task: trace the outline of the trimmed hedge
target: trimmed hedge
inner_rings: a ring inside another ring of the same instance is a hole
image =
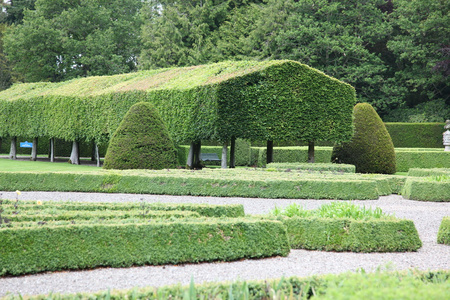
[[[444,217],[441,223],[438,231],[437,242],[441,244],[443,244],[450,245],[450,217]]]
[[[26,201],[20,200],[20,211],[52,209],[70,211],[115,211],[119,210],[132,211],[140,211],[144,210],[159,211],[183,211],[194,212],[205,217],[227,217],[236,218],[245,216],[243,204],[214,205],[210,204],[178,203],[151,203],[147,202],[133,203],[97,203],[75,202],[66,202],[44,201],[40,206],[34,201]],[[5,213],[14,210],[14,206],[15,200],[3,200],[3,206]]]
[[[313,172],[332,172],[351,173],[355,173],[355,166],[353,165],[344,164],[322,163],[271,163],[266,166],[267,169],[288,170],[302,171]]]
[[[194,171],[182,170],[126,172],[73,173],[27,172],[0,172],[0,190],[48,191],[110,192],[179,195],[256,197],[265,198],[324,199],[360,200],[367,199],[376,199],[381,195],[386,195],[396,192],[397,185],[405,179],[392,176],[385,176],[330,174],[305,174],[286,172],[271,172],[254,170],[229,170],[210,170]]]
[[[450,176],[444,176],[426,177],[411,177],[407,178],[404,187],[402,191],[402,196],[407,199],[414,200],[428,201],[443,202],[450,202]]]
[[[282,222],[286,227],[291,248],[296,249],[335,251],[370,252],[392,252],[415,251],[421,247],[422,243],[413,222],[409,220],[388,219],[356,220],[347,219],[309,218],[292,217],[290,218],[282,218]]]
[[[450,271],[446,270],[432,271],[400,271],[392,272],[380,271],[369,273],[364,272],[320,275],[321,276],[298,277],[245,281],[240,280],[233,282],[208,282],[196,285],[192,279],[191,284],[187,286],[176,285],[157,287],[136,287],[132,289],[123,290],[103,291],[88,293],[67,294],[51,293],[47,295],[39,295],[27,296],[27,299],[65,299],[69,300],[88,299],[149,299],[154,300],[177,299],[250,299],[254,300],[279,299],[321,299],[328,297],[327,299],[378,299],[385,295],[384,299],[401,299],[418,300],[427,299],[440,299],[444,295],[450,293],[450,288],[448,283],[450,279]],[[16,300],[23,300],[21,295],[10,295],[5,299]]]
[[[385,125],[393,141],[394,147],[399,148],[443,148],[443,139],[442,135],[444,131],[444,127],[445,123],[402,123],[386,122]]]
[[[432,168],[428,169],[416,168],[410,168],[408,172],[408,176],[421,177],[448,175],[450,176],[450,168]]]
[[[319,71],[297,62],[296,61],[230,61],[207,65],[145,71],[119,75],[82,78],[58,83],[35,83],[17,84],[0,93],[0,137],[13,136],[52,137],[67,140],[106,142],[116,129],[125,114],[133,104],[140,102],[150,102],[157,108],[175,142],[209,140],[225,141],[235,137],[264,140],[343,141],[350,139],[352,132],[352,109],[356,101],[355,89],[349,85],[330,77]]]
[[[349,142],[338,144],[334,147],[331,160],[337,163],[342,163],[355,164],[357,173],[370,173],[393,174],[396,172],[396,160],[394,148],[391,138],[381,119],[372,106],[367,103],[359,103],[355,105],[353,112],[354,118],[355,133]]]
[[[399,172],[407,172],[411,168],[450,168],[450,152],[444,152],[444,149],[416,149],[400,148],[396,148],[395,151],[396,152],[397,170]]]
[[[123,119],[119,126],[111,138],[105,158],[103,168],[108,169],[155,169],[172,168],[176,166],[177,159],[174,144],[166,128],[157,111],[151,103],[141,102],[132,106]]]
[[[156,222],[141,224],[76,225],[58,226],[45,225],[40,227],[24,228],[0,228],[0,276],[9,275],[18,275],[57,270],[94,268],[99,266],[122,267],[151,264],[153,265],[185,263],[220,260],[226,261],[244,258],[256,258],[279,255],[286,256],[290,250],[284,226],[281,222],[265,220],[231,219],[229,220],[209,220],[170,222]]]

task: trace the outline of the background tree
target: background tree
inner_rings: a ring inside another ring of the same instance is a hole
[[[395,56],[396,70],[395,77],[397,84],[407,87],[402,93],[402,97],[405,101],[405,107],[412,107],[421,103],[434,102],[426,106],[428,111],[434,107],[450,107],[450,76],[450,6],[448,0],[437,0],[433,1],[421,0],[395,0],[394,9],[390,19],[395,29],[395,33],[387,44],[389,50],[393,52]],[[425,116],[424,121],[432,121],[430,116]]]
[[[69,79],[81,76],[114,74],[128,72],[136,69],[136,58],[139,51],[139,32],[140,20],[138,14],[142,2],[138,0],[86,0],[71,2],[60,0],[36,0],[35,5],[35,10],[24,10],[23,24],[17,25],[7,32],[4,38],[4,46],[8,57],[13,64],[15,70],[23,75],[25,81],[57,81]]]

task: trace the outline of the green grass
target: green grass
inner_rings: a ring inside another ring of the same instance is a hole
[[[10,160],[12,159],[0,159],[0,171],[11,172],[27,171],[34,172],[77,172],[81,171],[85,172],[94,171],[98,171],[102,169],[92,166],[79,165],[75,165],[68,163],[56,163],[36,161]]]

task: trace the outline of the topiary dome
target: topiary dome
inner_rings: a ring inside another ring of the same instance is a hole
[[[354,119],[354,126],[355,132],[350,142],[341,144],[334,147],[332,155],[332,161],[340,163],[352,164],[356,166],[356,172],[361,173],[373,173],[392,174],[396,172],[396,160],[394,146],[391,138],[384,124],[379,116],[370,104],[366,103],[360,103],[355,106],[353,111]]]
[[[126,114],[111,139],[107,151],[103,167],[107,169],[157,169],[170,168],[176,166],[176,153],[174,144],[162,120],[153,105],[147,102],[140,102],[132,106]]]

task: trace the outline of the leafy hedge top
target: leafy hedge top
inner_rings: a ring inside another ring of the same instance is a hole
[[[209,65],[146,71],[112,76],[90,77],[58,83],[36,83],[18,84],[0,93],[0,136],[45,136],[71,140],[108,140],[130,107],[137,102],[152,102],[158,110],[175,142],[205,140],[228,140],[232,136],[258,140],[296,140],[311,141],[316,140],[341,141],[348,140],[352,133],[352,109],[356,101],[354,88],[305,65],[292,61],[243,61],[239,62],[225,62]]]

